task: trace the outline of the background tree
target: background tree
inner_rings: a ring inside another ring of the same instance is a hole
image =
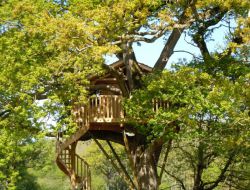
[[[248,167],[249,125],[249,71],[247,75],[242,74],[241,77],[234,81],[224,75],[212,76],[201,70],[186,67],[177,71],[169,72],[164,72],[161,76],[151,77],[146,81],[147,85],[144,89],[136,90],[132,98],[127,101],[126,112],[136,124],[142,119],[147,118],[148,122],[147,126],[143,125],[137,128],[148,137],[148,141],[152,141],[160,136],[166,140],[171,140],[173,146],[173,150],[169,152],[170,156],[166,169],[164,162],[159,167],[163,169],[169,177],[173,179],[184,189],[214,189],[222,183],[229,185],[231,180],[236,181],[242,178],[246,185],[247,173],[243,174],[244,169],[237,168],[238,164]],[[162,106],[156,114],[152,109],[152,99],[164,100],[167,106]],[[236,174],[238,170],[243,172],[241,177]],[[240,185],[235,188],[240,189]]]
[[[55,142],[48,139],[43,139],[35,140],[35,138],[29,137],[30,133],[26,132],[20,132],[20,130],[1,128],[0,131],[0,139],[1,137],[0,146],[0,189],[3,190],[42,190],[69,189],[69,180],[59,170],[56,165],[54,159],[55,158],[54,145]]]

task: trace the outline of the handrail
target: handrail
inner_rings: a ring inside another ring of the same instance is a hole
[[[57,156],[56,162],[59,167],[64,173],[70,177],[75,176],[76,178],[72,177],[78,182],[81,182],[83,189],[91,190],[91,175],[89,165],[79,155],[71,151],[75,151],[72,145],[80,139],[89,129],[91,121],[95,123],[102,122],[123,122],[125,119],[125,115],[122,106],[122,96],[114,95],[100,95],[90,97],[88,102],[85,104],[80,104],[76,105],[73,109],[73,113],[75,117],[75,120],[79,128],[74,134],[67,138],[63,140],[62,133],[58,133],[56,146]],[[165,110],[169,108],[168,102],[156,98],[152,100],[152,108],[153,112],[157,112],[161,109]]]
[[[71,184],[74,187],[80,188],[86,190],[91,190],[91,176],[90,167],[88,163],[75,152],[76,144],[75,144],[81,137],[82,136],[87,133],[88,129],[87,125],[86,127],[82,127],[77,130],[74,134],[69,137],[65,138],[63,138],[63,133],[59,132],[58,133],[56,141],[56,162],[59,168],[70,178]]]
[[[89,98],[88,102],[85,104],[79,104],[74,107],[73,112],[78,127],[87,126],[92,122],[98,123],[99,122],[107,123],[110,122],[116,122],[118,123],[124,121],[125,117],[125,114],[122,105],[122,101],[123,97],[119,95],[97,95]],[[169,103],[158,98],[154,98],[152,101],[152,110],[157,113],[160,109],[165,109],[165,110],[169,108]]]
[[[124,117],[124,113],[122,107],[122,96],[116,95],[101,95],[97,96],[91,96],[86,104],[79,104],[74,107],[73,111],[74,117],[75,115],[75,120],[79,127],[85,126],[89,124],[91,122],[120,122]]]
[[[72,175],[76,176],[75,177],[75,182],[80,185],[83,189],[87,190],[91,190],[91,173],[89,164],[82,158],[77,154],[76,153],[71,151],[75,151],[70,144],[66,149],[61,147],[63,143],[58,140],[57,145],[58,146],[56,163],[61,170],[72,179]]]

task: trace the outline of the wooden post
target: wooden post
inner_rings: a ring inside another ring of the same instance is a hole
[[[76,170],[75,172],[76,168],[75,155],[75,151],[77,143],[78,142],[75,142],[71,144],[71,148],[69,153],[70,155],[71,169],[70,167],[71,173],[70,177],[71,185],[72,190],[76,190],[77,188],[77,187]]]
[[[88,167],[87,181],[87,190],[91,190],[91,173]]]

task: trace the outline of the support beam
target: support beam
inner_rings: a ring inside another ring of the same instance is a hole
[[[77,188],[77,181],[76,176],[77,178],[75,168],[76,168],[75,157],[75,153],[77,142],[75,142],[71,144],[71,147],[69,151],[70,157],[71,168],[69,169],[71,170],[70,174],[71,172],[70,176],[71,186],[72,190],[76,190]]]
[[[130,178],[129,180],[126,175],[124,175],[120,169],[112,160],[106,151],[98,141],[98,139],[97,141],[94,137],[93,139],[99,148],[106,157],[110,162],[116,170],[121,176],[123,178],[130,188],[131,189],[136,189],[133,183],[130,182]]]
[[[162,167],[160,173],[159,180],[159,184],[161,182],[164,171],[166,164],[167,160],[171,147],[172,143],[172,139],[171,138],[168,142],[167,147],[163,161]]]
[[[106,140],[108,141],[106,141],[111,150],[119,165],[122,170],[131,183],[135,187],[133,180],[132,180],[127,171],[125,167],[121,161],[114,148],[110,142],[111,141]]]
[[[89,133],[88,133],[82,137],[81,138],[80,140],[84,141],[89,140],[92,138],[94,138],[100,140],[108,140],[119,144],[124,145],[123,138],[122,139],[122,134],[120,133],[109,131],[103,131],[97,130],[95,131],[89,131]]]

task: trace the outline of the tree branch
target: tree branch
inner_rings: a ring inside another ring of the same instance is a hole
[[[194,158],[193,160],[193,155],[181,147],[176,147],[179,149],[186,155],[188,160],[189,160],[190,163],[193,168],[194,171],[195,169],[196,168],[194,164],[195,162]]]
[[[197,190],[202,189],[203,184],[202,177],[203,172],[204,168],[204,148],[203,143],[200,143],[198,147],[197,163],[196,166],[196,172],[194,176],[194,188],[192,189]]]
[[[86,47],[80,48],[76,47],[76,51],[79,53],[84,51],[89,48],[93,47],[93,45],[87,45]]]
[[[215,25],[220,22],[222,18],[223,18],[227,11],[224,10],[218,11],[219,7],[215,7],[212,9],[210,11],[211,14],[214,14],[214,17],[206,21],[204,21],[205,19],[204,17],[204,20],[199,18],[196,8],[193,5],[192,10],[193,12],[196,16],[197,26],[198,28],[197,32],[193,35],[193,39],[194,41],[197,45],[200,50],[203,57],[206,61],[206,59],[211,60],[212,58],[207,47],[204,36],[207,31],[208,28]]]
[[[123,57],[123,61],[125,65],[126,71],[127,80],[128,82],[129,92],[131,92],[134,86],[132,77],[131,62],[131,54],[130,56],[131,52],[130,49],[132,48],[131,45],[132,44],[127,43],[129,44],[125,44],[124,47]]]
[[[171,147],[172,143],[172,139],[171,138],[168,142],[167,147],[163,161],[163,164],[160,172],[159,179],[159,183],[161,183],[162,178],[163,174],[166,164],[167,160]]]
[[[121,73],[110,66],[105,64],[103,64],[104,69],[106,69],[106,70],[114,75],[118,82],[118,84],[120,87],[124,97],[129,97],[129,91],[125,83],[125,77],[123,73]]]
[[[236,154],[236,150],[234,151],[232,151],[229,156],[229,157],[222,170],[221,171],[220,175],[218,177],[214,182],[204,183],[204,186],[205,187],[205,185],[208,185],[212,183],[213,184],[208,187],[208,188],[203,188],[206,190],[211,190],[218,186],[218,184],[224,180],[225,178],[225,174],[228,170],[228,169],[233,162],[234,158]]]
[[[164,168],[163,167],[164,172],[168,175],[173,178],[178,182],[180,183],[183,189],[184,190],[186,190],[186,188],[183,181],[179,178],[177,177],[173,174],[172,174],[169,172]]]
[[[188,26],[189,26],[190,22],[183,24],[175,24],[172,26],[168,26],[161,30],[157,32],[150,38],[148,38],[142,35],[151,35],[155,32],[142,32],[137,34],[139,35],[129,35],[125,36],[125,39],[129,41],[130,42],[136,42],[143,41],[147,43],[152,43],[154,42],[166,33],[169,29],[169,28],[173,28],[181,30]],[[141,35],[138,34],[143,34]]]
[[[177,53],[187,53],[191,55],[196,59],[202,60],[204,60],[196,56],[192,53],[184,50],[176,50],[172,52]]]
[[[12,110],[5,110],[1,112],[0,113],[0,118],[3,119],[7,118],[11,111]]]
[[[157,70],[162,71],[165,67],[167,64],[169,59],[173,53],[173,51],[181,35],[185,28],[184,27],[182,28],[174,28],[168,39],[166,44],[163,49],[157,61],[154,66],[153,70]],[[186,22],[187,22],[186,12],[187,12],[189,6],[191,6],[196,3],[197,0],[190,0],[188,6],[186,6],[183,12],[180,17],[179,22],[179,24],[183,24]]]

